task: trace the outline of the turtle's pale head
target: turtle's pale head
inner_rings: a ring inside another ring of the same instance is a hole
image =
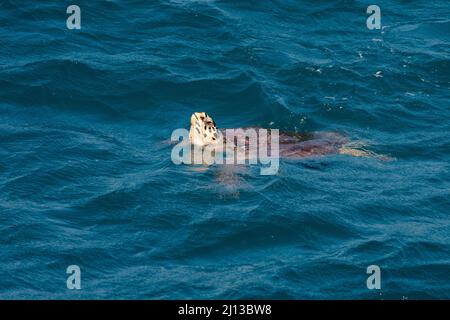
[[[203,146],[211,144],[217,143],[218,138],[218,134],[216,125],[212,118],[205,112],[195,112],[191,117],[191,125],[189,134],[190,142],[197,145]]]

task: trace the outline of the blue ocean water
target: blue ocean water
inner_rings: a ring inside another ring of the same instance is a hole
[[[206,1],[183,0],[163,1],[0,1],[0,299],[186,299],[190,298],[357,299],[450,299],[450,106],[450,6],[448,1],[280,1]],[[341,131],[358,141],[365,141],[373,152],[392,156],[394,161],[336,155],[298,160],[282,160],[277,176],[261,176],[252,167],[230,173],[217,166],[202,171],[170,162],[171,145],[165,143],[175,128],[188,128],[190,115],[196,111],[207,111],[220,127],[264,126],[293,131]],[[66,289],[66,267],[77,264],[81,270],[81,290]],[[369,30],[366,26],[368,4],[380,6],[382,30]],[[73,3],[81,8],[81,30],[68,30],[66,8]],[[366,285],[368,265],[378,265],[381,270],[381,289],[369,290]]]

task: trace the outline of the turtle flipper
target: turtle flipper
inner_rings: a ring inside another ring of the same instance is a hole
[[[395,158],[387,156],[388,155],[379,154],[367,149],[367,144],[361,141],[353,141],[343,145],[343,146],[339,148],[339,154],[352,155],[350,156],[359,157],[370,157],[385,161],[390,161],[395,160]]]

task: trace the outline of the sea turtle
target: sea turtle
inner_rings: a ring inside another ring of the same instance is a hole
[[[387,157],[381,156],[364,149],[364,144],[352,142],[349,138],[342,134],[337,132],[316,132],[308,133],[286,132],[279,132],[279,156],[282,158],[300,158],[325,155],[330,154],[345,154],[358,157],[376,157],[387,160]],[[189,134],[189,139],[191,144],[203,147],[217,144],[223,141],[226,148],[236,148],[236,144],[234,140],[230,141],[226,139],[223,130],[219,130],[211,116],[204,112],[195,112],[191,117],[191,124]],[[257,132],[264,128],[250,127],[235,131],[238,135],[244,133],[249,129],[253,129]],[[268,132],[267,142],[270,148],[270,129]],[[247,140],[246,146],[248,147],[248,136],[243,138]]]

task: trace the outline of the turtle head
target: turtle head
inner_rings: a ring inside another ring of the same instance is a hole
[[[203,146],[211,144],[217,143],[218,139],[218,131],[215,123],[211,117],[205,112],[195,112],[191,117],[191,123],[189,135],[190,140],[192,144]]]

